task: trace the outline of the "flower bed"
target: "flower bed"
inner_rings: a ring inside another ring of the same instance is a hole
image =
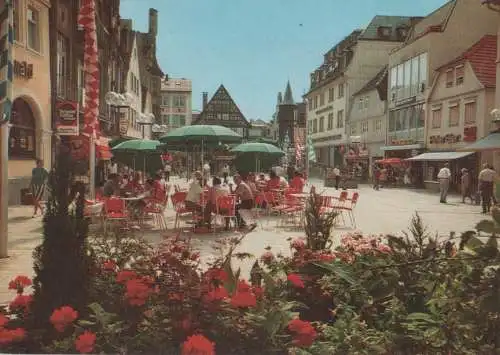
[[[95,265],[91,269],[91,284],[87,306],[78,310],[71,304],[61,304],[53,310],[42,328],[32,318],[32,297],[26,291],[33,282],[20,275],[7,286],[17,293],[11,304],[0,316],[0,351],[5,352],[70,353],[143,353],[192,355],[227,354],[488,354],[500,350],[500,258],[495,237],[498,227],[490,222],[477,227],[494,235],[486,242],[481,241],[475,232],[468,232],[458,238],[453,234],[443,242],[427,234],[417,217],[411,227],[409,236],[365,236],[358,234],[344,235],[339,246],[333,250],[328,247],[330,235],[307,232],[306,238],[290,239],[290,255],[275,254],[268,247],[256,261],[248,281],[232,268],[232,259],[251,256],[235,251],[242,239],[231,239],[228,253],[205,269],[201,269],[199,254],[182,240],[171,239],[155,250],[143,242],[125,238],[98,240],[88,244]]]

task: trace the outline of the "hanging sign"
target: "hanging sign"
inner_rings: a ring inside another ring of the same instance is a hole
[[[79,135],[79,122],[78,103],[74,101],[58,101],[56,104],[56,118],[57,122],[56,125],[57,133],[62,136],[75,136]]]

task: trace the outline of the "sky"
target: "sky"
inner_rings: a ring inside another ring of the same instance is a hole
[[[158,9],[157,57],[162,70],[172,78],[186,78],[192,80],[193,90],[193,110],[201,110],[202,92],[207,91],[211,97],[220,84],[224,85],[247,119],[259,119],[270,120],[275,108],[278,91],[284,91],[287,81],[290,81],[295,101],[301,101],[301,96],[309,89],[309,74],[322,63],[323,55],[356,28],[364,28],[375,15],[425,16],[444,4],[447,0],[351,0],[347,1],[333,0],[121,0],[121,17],[133,19],[134,29],[145,32],[148,28],[148,8]]]

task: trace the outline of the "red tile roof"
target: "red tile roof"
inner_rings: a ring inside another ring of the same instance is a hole
[[[459,57],[447,64],[441,67],[442,68],[446,67],[452,64],[457,64],[460,62],[468,61],[475,73],[477,78],[485,87],[494,88],[496,83],[496,69],[497,47],[497,36],[493,35],[486,35],[468,49]]]

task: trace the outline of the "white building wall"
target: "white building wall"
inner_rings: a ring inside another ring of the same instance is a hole
[[[126,91],[132,94],[134,98],[133,102],[129,110],[129,125],[127,133],[127,137],[138,138],[142,138],[142,127],[137,124],[137,120],[141,112],[141,108],[142,96],[141,89],[140,72],[138,58],[138,52],[135,35],[134,35],[131,58],[130,56],[129,70],[127,74]]]

